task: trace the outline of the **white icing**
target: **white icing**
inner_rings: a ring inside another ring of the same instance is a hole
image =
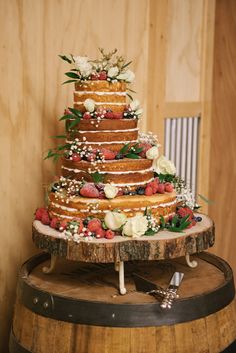
[[[105,173],[117,175],[122,174],[130,174],[135,173],[144,174],[150,171],[152,171],[152,167],[150,168],[141,170],[123,171],[117,172],[119,171],[108,171],[104,170],[99,172],[101,174],[107,174]],[[87,172],[84,170],[82,170],[74,168],[69,168],[62,165],[62,169],[68,170],[69,171],[73,171],[74,173]]]
[[[130,141],[115,141],[105,142],[101,141],[97,142],[93,141],[83,141],[82,144],[85,145],[83,144],[88,144],[92,145],[97,144],[101,145],[108,144],[126,144],[128,142],[138,142],[138,140],[130,140],[132,141],[128,140]],[[71,144],[75,142],[73,141],[66,140],[66,144],[67,143]]]
[[[113,105],[122,106],[124,105],[125,107],[126,103],[125,102],[119,103],[121,102],[95,102],[96,105]],[[73,103],[76,105],[82,105],[85,103],[81,101],[78,101]]]
[[[95,130],[91,131],[80,131],[79,129],[79,133],[81,134],[88,133],[99,133],[103,132],[101,133],[106,132],[118,132],[125,133],[131,131],[137,131],[140,129],[136,128],[131,128],[133,129],[119,130],[97,130],[93,131]]]
[[[77,210],[78,209],[68,207],[54,203],[55,202],[51,202],[51,204],[57,208],[61,208],[63,210],[71,212],[69,211],[73,212],[76,212]]]
[[[91,94],[95,94],[100,96],[105,95],[111,95],[126,96],[126,92],[112,92],[96,91],[75,91],[73,92],[77,95]]]

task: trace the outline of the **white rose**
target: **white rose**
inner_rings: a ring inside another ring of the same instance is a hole
[[[176,173],[176,169],[175,166],[172,161],[168,160],[165,156],[162,156],[160,157],[154,161],[153,168],[154,166],[154,171],[159,174],[169,174],[173,175]]]
[[[134,100],[130,103],[130,108],[134,111],[135,111],[139,108],[140,102],[136,99]]]
[[[119,74],[117,77],[117,79],[122,80],[123,80],[130,83],[133,82],[134,78],[135,78],[135,74],[130,70],[128,70],[124,72]]]
[[[75,68],[80,71],[81,75],[87,77],[91,74],[92,70],[92,66],[88,61],[88,57],[83,57],[77,56],[79,57],[74,57],[75,64]]]
[[[112,78],[117,76],[119,71],[118,67],[116,65],[115,67],[111,67],[108,71],[108,77]]]
[[[157,158],[158,158],[159,154],[158,147],[156,146],[151,147],[148,151],[147,149],[146,155],[147,159],[153,160]]]
[[[123,228],[122,234],[126,236],[137,237],[139,237],[145,234],[145,233],[148,229],[148,221],[146,217],[141,214],[137,214],[137,215],[133,217],[128,219]]]
[[[89,98],[84,101],[84,106],[88,112],[93,112],[95,109],[95,101],[91,99],[90,100]]]
[[[110,184],[106,184],[104,188],[104,192],[107,198],[111,199],[115,197],[117,194],[119,190],[118,189],[118,188]]]
[[[127,217],[126,219],[126,215],[122,213],[109,211],[110,212],[107,212],[104,218],[104,221],[107,227],[112,230],[117,230],[124,224],[125,224]]]

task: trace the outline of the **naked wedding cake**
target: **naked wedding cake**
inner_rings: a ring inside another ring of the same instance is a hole
[[[183,182],[175,174],[175,165],[159,153],[159,144],[156,136],[150,133],[139,133],[138,123],[142,113],[139,102],[130,95],[134,92],[129,88],[134,79],[134,73],[128,68],[131,63],[125,61],[123,57],[117,55],[116,50],[106,54],[101,48],[101,58],[94,60],[79,56],[59,56],[70,65],[70,70],[65,75],[70,79],[64,83],[72,83],[74,87],[74,106],[66,109],[60,120],[65,122],[65,135],[56,137],[64,142],[57,147],[49,150],[46,158],[61,159],[61,175],[49,186],[48,195],[48,204],[46,208],[37,208],[35,215],[35,219],[61,233],[64,237],[75,241],[88,240],[102,238],[110,239],[116,236],[140,237],[144,235],[154,235],[162,228],[179,231],[192,226],[198,221],[193,214],[194,202],[182,196]]]

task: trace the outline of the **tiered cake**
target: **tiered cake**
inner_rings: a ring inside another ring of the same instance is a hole
[[[138,121],[142,113],[139,103],[130,96],[129,84],[133,81],[134,75],[122,57],[115,56],[116,51],[106,54],[101,49],[101,59],[92,61],[85,57],[61,56],[61,58],[71,64],[72,69],[66,74],[75,85],[74,98],[74,106],[65,110],[64,116],[60,119],[66,122],[65,144],[49,151],[47,157],[61,158],[62,164],[62,175],[50,186],[47,209],[41,208],[36,211],[36,219],[63,233],[65,237],[70,237],[79,242],[83,237],[90,238],[112,238],[117,235],[136,237],[155,234],[161,226],[163,227],[175,217],[173,229],[181,226],[181,230],[194,224],[195,220],[192,211],[188,208],[183,209],[176,213],[177,201],[174,185],[176,181],[174,164],[158,154],[159,145],[155,135],[139,133]]]

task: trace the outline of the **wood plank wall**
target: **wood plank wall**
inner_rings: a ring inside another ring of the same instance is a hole
[[[164,134],[164,117],[190,116],[204,110],[206,96],[209,102],[211,91],[209,87],[211,82],[212,52],[214,25],[214,8],[215,0],[54,0],[0,0],[1,51],[0,62],[2,90],[0,100],[1,121],[0,138],[0,167],[1,172],[0,195],[1,199],[0,212],[2,231],[0,253],[0,323],[0,349],[2,353],[7,351],[7,340],[14,302],[17,273],[20,264],[36,252],[31,242],[31,221],[35,208],[43,204],[43,186],[51,180],[55,172],[55,167],[49,162],[42,162],[43,152],[52,146],[53,142],[50,136],[58,134],[62,129],[57,120],[64,108],[72,103],[72,87],[60,86],[67,66],[57,58],[60,53],[72,53],[96,57],[98,46],[110,50],[117,46],[120,53],[133,60],[132,68],[136,74],[135,89],[146,113],[141,125],[142,130],[152,130],[158,134],[162,143]],[[202,158],[200,175],[208,174],[210,160]],[[208,193],[208,180],[200,178],[200,188]],[[210,117],[209,111],[203,115],[209,129]],[[206,142],[204,151],[208,156],[209,146]]]
[[[235,40],[236,36],[236,2],[233,0],[216,0],[216,7],[214,61],[213,87],[212,125],[211,132],[210,187],[210,192],[209,197],[213,202],[209,208],[209,214],[214,219],[216,226],[216,242],[214,250],[218,255],[226,259],[231,265],[236,275],[236,242],[234,224],[236,205],[236,121],[235,117],[236,107],[236,101],[235,97],[236,91],[236,44]]]

